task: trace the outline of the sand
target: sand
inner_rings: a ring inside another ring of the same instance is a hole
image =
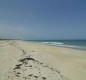
[[[72,49],[59,47],[50,46],[41,44],[34,43],[25,41],[17,40],[4,40],[0,41],[0,80],[86,80],[86,51]]]

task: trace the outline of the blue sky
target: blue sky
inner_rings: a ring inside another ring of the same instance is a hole
[[[86,39],[86,0],[0,0],[0,38],[4,38],[21,39]]]

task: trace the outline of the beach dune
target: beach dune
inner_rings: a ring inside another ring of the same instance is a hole
[[[29,42],[18,40],[4,40],[0,41],[0,80],[86,80],[86,51],[81,50],[69,49],[71,48],[56,47],[42,44],[32,43],[34,42]]]

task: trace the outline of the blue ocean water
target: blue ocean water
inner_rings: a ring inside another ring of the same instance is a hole
[[[79,49],[86,50],[86,40],[35,40],[32,42],[35,42],[48,45],[55,46],[67,47],[68,48]]]

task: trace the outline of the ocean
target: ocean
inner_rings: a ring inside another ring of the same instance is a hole
[[[86,40],[31,40],[32,42],[41,43],[39,44],[44,44],[52,46],[57,46],[69,48],[78,49],[82,50],[86,50]]]

